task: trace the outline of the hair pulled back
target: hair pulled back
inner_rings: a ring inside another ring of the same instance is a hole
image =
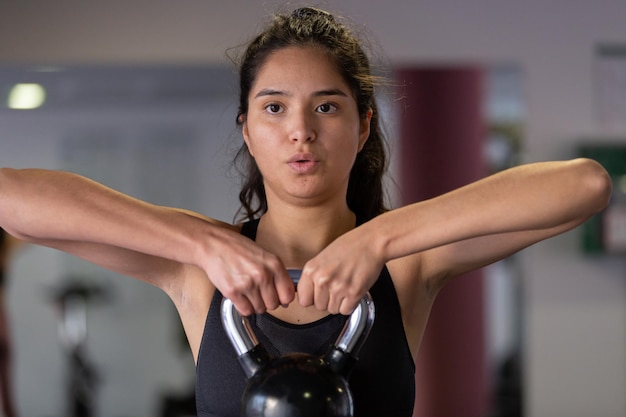
[[[347,195],[347,205],[361,221],[366,221],[385,211],[384,195],[382,182],[387,163],[384,135],[380,126],[379,114],[374,95],[374,90],[376,77],[372,75],[368,58],[356,37],[345,25],[337,21],[331,14],[319,9],[306,7],[298,9],[290,14],[279,14],[275,16],[265,31],[258,35],[248,46],[241,60],[239,71],[240,92],[237,125],[242,126],[248,111],[248,97],[260,69],[270,54],[283,48],[295,46],[315,46],[323,48],[336,63],[338,70],[351,89],[356,100],[358,111],[361,117],[365,117],[371,108],[372,112],[370,135],[363,148],[358,154],[350,174]],[[242,206],[239,212],[245,212],[243,217],[251,220],[267,211],[267,203],[262,174],[244,143],[235,157],[235,162],[240,164],[244,179],[239,197]]]

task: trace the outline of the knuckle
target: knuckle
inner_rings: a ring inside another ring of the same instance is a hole
[[[359,288],[352,286],[347,286],[346,289],[346,293],[347,297],[351,304],[352,303],[357,303],[360,299],[362,295],[362,290]]]
[[[242,292],[244,293],[248,293],[254,289],[255,285],[255,283],[253,279],[252,280],[250,276],[246,276],[237,281],[237,289]]]
[[[346,306],[344,305],[343,304],[339,311],[340,314],[345,315],[351,315],[354,309]]]
[[[330,286],[332,280],[330,276],[328,275],[321,275],[315,280],[317,288],[326,289]]]
[[[239,313],[240,315],[245,316],[252,314],[253,310],[250,304],[249,303],[242,300],[237,300],[239,301],[233,301],[233,304],[235,308]]]
[[[269,284],[273,282],[273,273],[265,268],[259,268],[250,273],[249,278],[252,284],[261,286]]]
[[[222,285],[221,291],[223,296],[228,299],[232,299],[238,295],[236,290],[235,290],[234,286],[227,284],[223,286]]]

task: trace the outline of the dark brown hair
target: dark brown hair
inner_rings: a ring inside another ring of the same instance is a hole
[[[363,148],[357,156],[350,175],[347,193],[347,204],[361,221],[367,221],[386,210],[382,180],[387,164],[384,135],[380,125],[379,114],[374,95],[374,87],[378,78],[372,75],[369,60],[358,39],[347,26],[325,11],[309,7],[297,9],[290,14],[279,14],[275,16],[265,31],[258,35],[248,46],[243,55],[239,68],[240,97],[237,124],[242,125],[248,110],[248,99],[249,93],[261,67],[272,52],[289,46],[315,46],[323,48],[335,61],[338,69],[354,94],[360,116],[365,118],[370,108],[373,112],[371,120],[370,135]],[[239,212],[246,219],[252,220],[267,211],[267,204],[262,175],[244,143],[237,153],[235,160],[244,176],[244,180],[239,196],[242,206]]]

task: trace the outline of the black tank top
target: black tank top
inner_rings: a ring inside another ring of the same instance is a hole
[[[359,354],[359,359],[349,379],[355,406],[355,417],[411,417],[415,398],[414,364],[406,339],[396,292],[386,266],[370,291],[375,304],[376,314],[373,327]],[[216,289],[208,314],[197,361],[196,401],[198,417],[239,417],[241,397],[247,381],[237,359],[235,351],[227,337],[220,320],[220,306],[223,295]],[[255,334],[271,355],[277,355],[293,352],[301,352],[322,355],[337,338],[347,316],[331,315],[309,324],[297,325],[284,322],[268,314],[251,316],[250,321]],[[258,224],[258,220],[244,224],[242,234],[254,240]]]

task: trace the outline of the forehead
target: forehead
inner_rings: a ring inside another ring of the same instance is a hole
[[[275,88],[287,91],[311,88],[315,89],[332,87],[345,89],[347,94],[351,91],[340,72],[336,62],[329,53],[320,47],[310,46],[290,46],[278,50],[271,53],[260,67],[250,93],[269,87]]]

